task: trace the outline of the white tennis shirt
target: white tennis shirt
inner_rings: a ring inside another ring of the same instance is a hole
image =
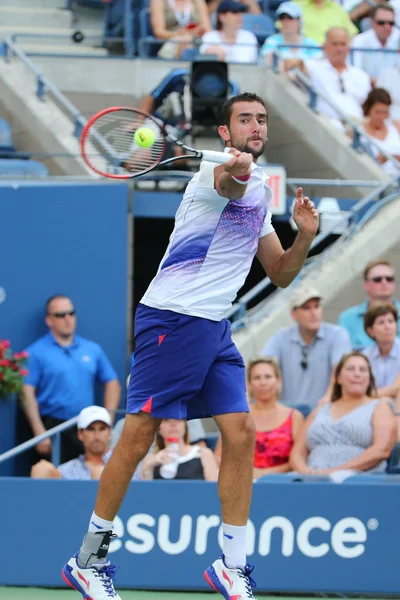
[[[247,276],[258,247],[258,239],[274,231],[269,210],[272,194],[267,184],[268,177],[262,167],[252,164],[251,176],[244,196],[239,200],[229,200],[220,196],[214,188],[214,170],[217,164],[203,161],[199,170],[188,184],[175,218],[175,225],[168,246],[157,273],[140,302],[151,307],[220,321],[230,307]]]

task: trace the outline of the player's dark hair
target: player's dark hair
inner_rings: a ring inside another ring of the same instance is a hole
[[[226,101],[221,108],[220,113],[220,125],[225,125],[229,127],[232,113],[232,109],[233,105],[239,102],[257,102],[261,104],[265,109],[267,117],[267,123],[268,121],[268,111],[265,103],[263,99],[257,95],[253,93],[244,92],[234,96],[233,96]]]
[[[49,313],[49,308],[53,300],[61,298],[70,300],[69,299],[69,297],[67,295],[63,294],[54,294],[48,298],[45,303],[45,314],[48,315]]]

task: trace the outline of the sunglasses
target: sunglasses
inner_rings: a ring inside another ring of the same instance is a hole
[[[65,318],[67,315],[71,316],[71,317],[76,315],[76,310],[74,309],[70,311],[56,312],[49,315],[60,319],[61,319]]]
[[[391,25],[389,26],[393,26],[395,25],[395,21],[388,21],[382,20],[379,20],[375,21],[377,25],[382,26],[386,24]]]
[[[375,283],[381,283],[382,281],[383,280],[387,280],[386,281],[391,283],[395,281],[395,277],[393,276],[378,276],[368,279],[368,281],[371,281]]]
[[[303,370],[306,370],[308,367],[308,347],[304,346],[302,346],[301,349],[302,355],[302,359],[300,364]]]

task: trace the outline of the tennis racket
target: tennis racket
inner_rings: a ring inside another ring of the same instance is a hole
[[[89,120],[83,130],[81,138],[81,150],[83,158],[89,167],[98,174],[115,179],[129,179],[138,177],[156,168],[182,159],[195,158],[221,164],[227,163],[232,157],[229,153],[205,150],[201,151],[192,148],[179,141],[176,136],[172,134],[162,122],[150,115],[138,109],[127,107],[111,107],[97,113]],[[134,139],[135,132],[144,126],[154,132],[154,143],[147,149],[137,145]],[[163,160],[167,141],[171,142],[184,150],[185,154]]]

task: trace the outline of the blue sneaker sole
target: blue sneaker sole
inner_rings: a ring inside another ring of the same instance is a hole
[[[72,569],[67,563],[63,568],[61,573],[62,577],[66,584],[76,591],[80,592],[85,600],[94,600],[92,596],[87,595],[76,579],[76,578],[72,576]]]
[[[215,572],[214,568],[211,566],[204,571],[204,577],[206,581],[214,590],[222,595],[226,600],[230,600],[230,596],[225,588],[220,582]]]

